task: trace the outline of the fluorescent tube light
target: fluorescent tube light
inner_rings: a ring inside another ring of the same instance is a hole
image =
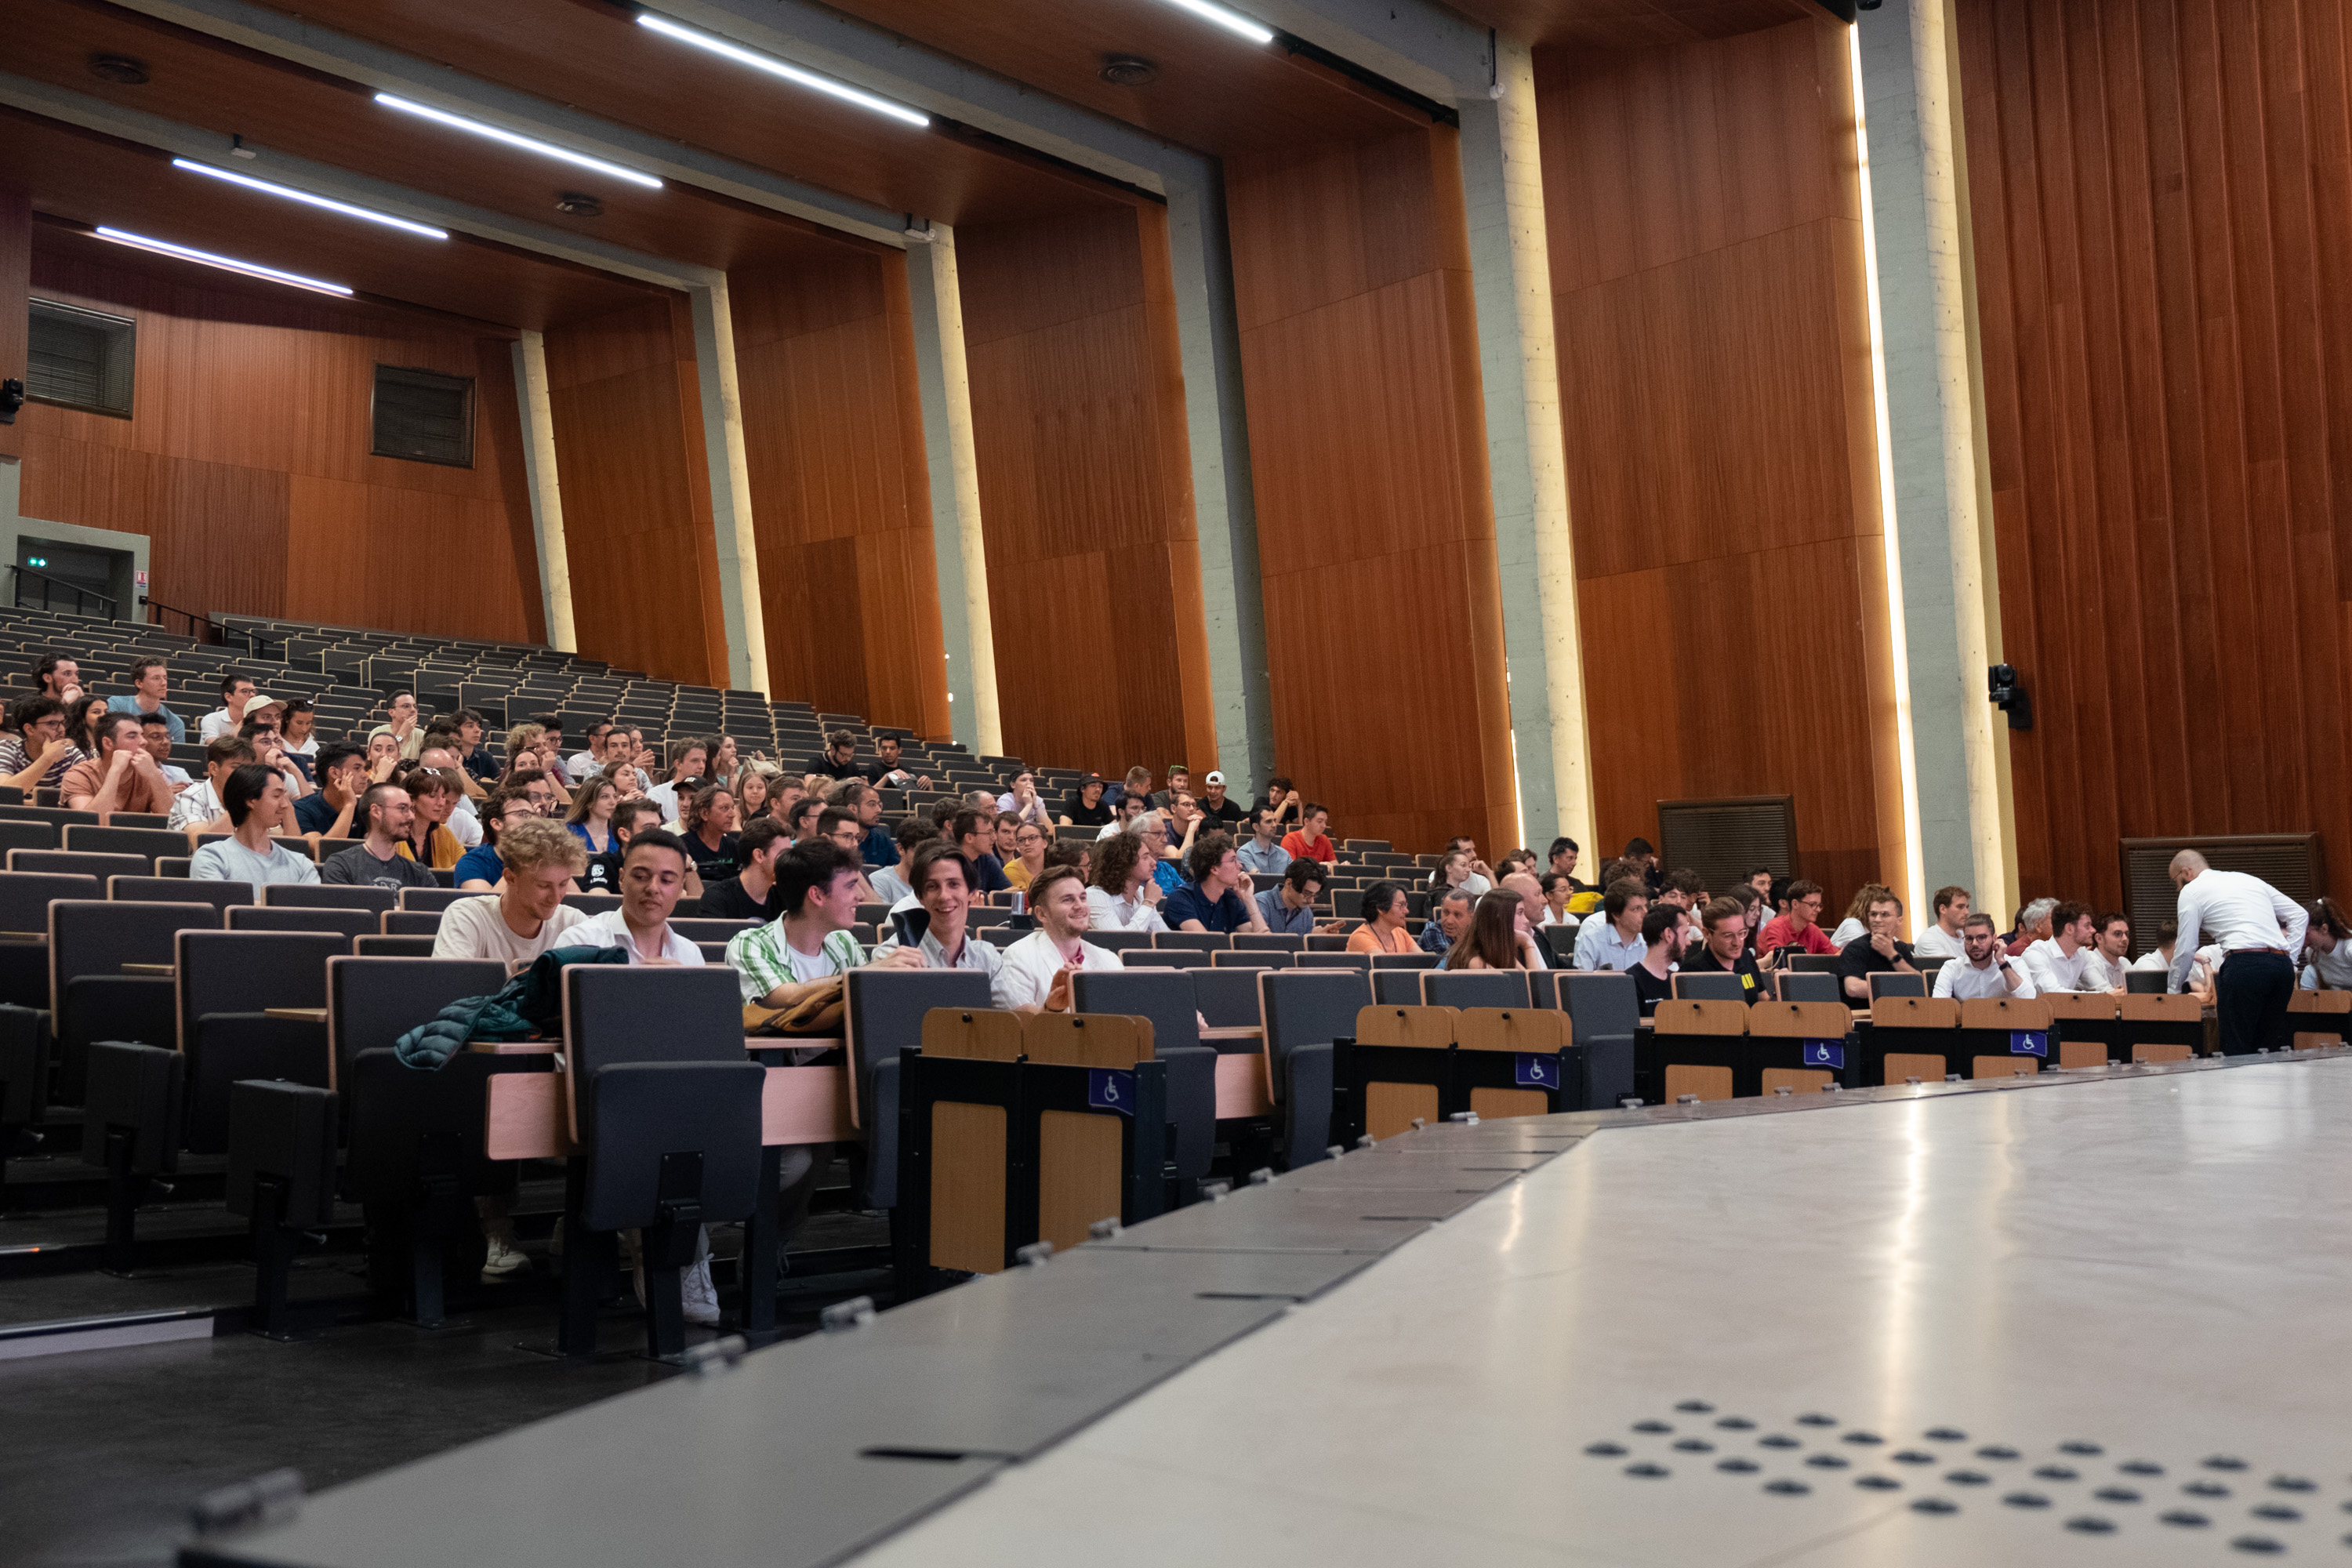
[[[919,128],[928,128],[930,119],[921,112],[774,58],[739,47],[718,37],[692,29],[649,12],[639,12],[636,21],[642,26],[730,59]]]
[[[100,237],[116,243],[290,286],[341,297],[350,297],[354,290],[343,286],[102,226],[94,230]]]
[[[1257,44],[1270,44],[1276,36],[1273,31],[1255,21],[1206,0],[1166,0],[1166,3],[1202,17]]]
[[[434,239],[445,240],[450,237],[445,230],[177,156],[173,161],[175,167],[212,177],[222,181]]]
[[[485,123],[420,104],[381,91],[374,96],[376,103],[525,150],[606,174],[647,188],[661,189],[664,184],[660,179],[626,167]]]

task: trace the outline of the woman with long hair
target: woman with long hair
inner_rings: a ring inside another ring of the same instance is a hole
[[[577,792],[574,803],[565,820],[568,829],[585,843],[592,856],[607,853],[613,847],[611,820],[619,799],[619,788],[609,773],[600,773],[590,778]]]
[[[732,793],[722,784],[710,784],[698,791],[681,805],[681,825],[685,829],[683,843],[698,876],[706,881],[724,879],[734,874],[738,843],[736,805]]]
[[[775,794],[775,781],[781,777],[781,772],[773,764],[755,759],[743,763],[733,782],[740,822],[746,825],[768,813]]]
[[[68,706],[68,736],[89,759],[100,758],[102,750],[97,726],[108,710],[108,700],[102,697],[83,696]]]
[[[1443,966],[1448,970],[1513,969],[1538,967],[1529,962],[1528,952],[1532,939],[1526,923],[1525,903],[1517,893],[1498,889],[1482,896],[1475,906],[1470,928],[1448,949]]]
[[[1346,951],[1352,952],[1384,953],[1409,953],[1418,951],[1405,924],[1410,910],[1406,891],[1401,883],[1385,879],[1372,884],[1362,895],[1361,914],[1364,923],[1349,936]]]

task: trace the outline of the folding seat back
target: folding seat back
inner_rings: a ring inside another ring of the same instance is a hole
[[[1744,1002],[1748,1000],[1747,991],[1740,975],[1723,972],[1681,973],[1674,974],[1672,984],[1673,996],[1678,999]]]
[[[1261,1023],[1257,969],[1213,968],[1182,970],[1193,983],[1196,1007],[1204,1021],[1213,1028],[1256,1027]],[[1258,1047],[1253,1043],[1231,1042],[1233,1051],[1255,1055]],[[1219,1042],[1219,1049],[1225,1050],[1229,1042]]]
[[[1838,976],[1814,972],[1805,973],[1784,971],[1775,976],[1778,999],[1786,1002],[1837,1002],[1841,1000]]]
[[[462,892],[451,888],[430,889],[410,887],[399,889],[395,908],[403,911],[415,910],[439,912],[460,899],[479,896],[476,893]]]
[[[186,1059],[186,1148],[209,1154],[226,1151],[231,1085],[244,1079],[281,1079],[320,1089],[331,1083],[325,1019],[268,1016],[268,1009],[323,1009],[326,1005],[326,963],[349,950],[349,939],[331,933],[197,930],[176,933],[176,973],[179,1048]]]
[[[1085,940],[1089,943],[1120,954],[1124,960],[1136,952],[1152,949],[1154,933],[1147,932],[1104,930],[1094,930],[1087,932]]]
[[[1872,973],[1867,976],[1870,997],[1873,1002],[1881,997],[1898,998],[1904,997],[1916,998],[1927,996],[1927,979],[1921,974],[1891,972]]]
[[[1186,949],[1202,952],[1223,951],[1232,948],[1233,939],[1229,933],[1209,932],[1192,932],[1170,931],[1154,933],[1152,944],[1155,949]]]
[[[1533,1005],[1526,972],[1512,970],[1488,971],[1439,971],[1419,974],[1422,989],[1420,1003],[1426,1006],[1528,1008]]]
[[[356,938],[353,944],[354,955],[379,957],[430,958],[436,942],[434,936],[367,934]]]
[[[1371,973],[1375,1004],[1385,1006],[1418,1006],[1423,1005],[1421,990],[1423,975],[1420,971],[1386,970],[1376,968]]]
[[[1363,967],[1319,971],[1303,968],[1258,973],[1267,1094],[1283,1113],[1287,1160],[1292,1168],[1325,1158],[1331,1105],[1332,1078],[1331,1040],[1354,1036],[1357,1015],[1372,1001],[1369,964]]]
[[[58,1048],[58,1098],[62,1103],[80,1104],[89,1046],[96,1040],[116,1040],[173,1050],[178,1048],[178,1022],[171,965],[176,962],[175,939],[181,930],[218,930],[223,911],[212,904],[58,900],[48,906],[50,989],[53,1030]]]
[[[16,871],[87,875],[98,879],[102,885],[107,878],[116,875],[148,876],[153,868],[149,857],[133,855],[79,853],[70,851],[11,849],[6,856],[6,869]]]
[[[986,1010],[994,1006],[989,976],[974,971],[885,969],[869,966],[852,971],[845,977],[845,1033],[850,1071],[851,1115],[865,1139],[862,1176],[866,1207],[889,1208],[897,1203],[899,1051],[909,1047],[919,1047],[925,1015],[936,1008]]]
[[[225,910],[231,908],[251,906],[254,900],[254,884],[239,881],[190,879],[184,877],[115,875],[108,879],[106,896],[114,900],[145,902],[208,902]]]
[[[1799,952],[1790,954],[1786,963],[1786,967],[1795,972],[1834,973],[1841,961],[1841,955],[1834,953],[1821,954]]]
[[[381,916],[366,910],[320,909],[238,905],[228,908],[226,924],[229,931],[293,931],[339,934],[347,942],[376,931]]]
[[[0,936],[47,936],[48,926],[47,911],[49,904],[56,900],[94,900],[102,898],[100,881],[89,875],[10,871],[0,873]],[[36,1005],[47,1006],[46,999]]]
[[[1120,954],[1124,966],[1130,969],[1150,968],[1186,969],[1199,966],[1207,955],[1199,950],[1185,948],[1159,949],[1136,948]]]
[[[1244,931],[1233,933],[1233,946],[1235,951],[1254,951],[1297,952],[1305,951],[1307,940],[1303,934],[1281,933],[1263,933]]]
[[[1439,969],[1442,955],[1423,952],[1405,953],[1381,952],[1371,955],[1371,966],[1374,971],[1391,970],[1405,970],[1419,971]]]
[[[386,911],[380,916],[382,934],[387,936],[422,937],[429,940],[437,935],[442,917],[440,910],[394,910]]]
[[[1633,1047],[1642,1014],[1631,977],[1620,972],[1571,972],[1558,974],[1556,984],[1559,1008],[1570,1015],[1574,1039],[1583,1049],[1585,1079],[1581,1099],[1571,1101],[1590,1110],[1614,1109],[1622,1099],[1633,1093]]]
[[[1167,1066],[1167,1119],[1175,1131],[1170,1147],[1179,1179],[1194,1182],[1208,1173],[1213,1152],[1215,1128],[1215,1051],[1200,1042],[1195,984],[1187,972],[1102,972],[1074,974],[1072,984],[1073,1008],[1079,1014],[1138,1016],[1151,1023],[1154,1057]]]
[[[1208,955],[1211,966],[1216,968],[1268,969],[1284,969],[1295,967],[1296,954],[1285,952],[1250,951],[1216,952]]]
[[[62,841],[65,852],[136,856],[151,866],[157,857],[186,855],[189,847],[185,834],[163,829],[113,826],[101,826],[75,824],[64,828]]]
[[[404,1034],[434,1019],[443,1008],[464,998],[497,994],[508,983],[504,963],[495,960],[455,960],[362,954],[330,956],[325,964],[331,1086],[348,1093],[354,1061],[362,1051],[391,1048]]]
[[[0,854],[15,849],[54,850],[59,847],[58,829],[55,825],[37,821],[26,821],[0,818]]]
[[[53,805],[37,805],[18,804],[0,808],[0,814],[12,820],[46,822],[55,829],[60,830],[67,826],[78,824],[94,826],[98,825],[98,814],[91,811],[65,809]]]
[[[262,888],[262,902],[269,907],[283,908],[353,910],[382,913],[395,909],[395,890],[372,886],[274,883]]]
[[[1580,928],[1559,925],[1548,925],[1539,928],[1537,934],[1546,947],[1549,964],[1556,970],[1565,970],[1574,967],[1575,941]]]
[[[1373,954],[1341,951],[1310,951],[1297,956],[1296,967],[1301,970],[1318,969],[1353,969],[1370,972]]]

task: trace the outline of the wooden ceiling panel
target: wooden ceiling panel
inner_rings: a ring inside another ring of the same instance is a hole
[[[610,312],[646,300],[651,287],[454,237],[446,242],[416,237],[202,178],[173,168],[166,156],[33,116],[0,109],[0,184],[28,191],[36,213],[68,224],[110,226],[344,285],[374,296],[482,322],[535,330]],[[43,243],[86,247],[115,266],[142,264],[161,275],[231,288],[236,275],[163,258],[46,225]],[[255,280],[247,286],[261,294],[283,294],[283,286]]]
[[[579,0],[264,0],[312,23],[457,68],[475,76],[872,204],[960,225],[1033,217],[1121,199],[1098,181],[931,131],[918,129],[757,73],[638,27],[622,7]]]
[[[400,184],[643,252],[719,268],[799,262],[852,239],[828,237],[801,220],[712,198],[675,184],[653,191],[525,151],[510,149],[377,105],[367,91],[215,43],[116,7],[68,0],[23,0],[10,10],[8,69],[73,91]],[[89,70],[89,58],[101,52],[131,56],[148,67],[150,81],[130,87],[101,79]],[[576,217],[555,211],[557,198],[567,190],[594,195],[604,205],[600,217]],[[266,158],[252,172],[267,175]]]
[[[943,4],[939,0],[832,0],[835,7],[883,28],[1188,146],[1223,156],[1312,143],[1368,142],[1429,121],[1426,112],[1275,46],[1259,46],[1159,0],[1004,0],[990,4]],[[1104,81],[1102,72],[1113,55],[1141,58],[1157,68],[1153,80],[1138,87]]]
[[[1457,11],[1534,47],[1620,49],[1675,45],[1755,31],[1824,13],[1818,0],[1447,0]]]

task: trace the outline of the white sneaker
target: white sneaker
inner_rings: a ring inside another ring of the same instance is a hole
[[[706,1257],[680,1272],[680,1280],[683,1315],[686,1321],[702,1326],[718,1326],[722,1319],[709,1260]]]
[[[511,1238],[492,1237],[489,1241],[488,1253],[481,1272],[481,1280],[486,1283],[498,1282],[525,1268],[529,1262],[527,1256],[517,1247]]]

